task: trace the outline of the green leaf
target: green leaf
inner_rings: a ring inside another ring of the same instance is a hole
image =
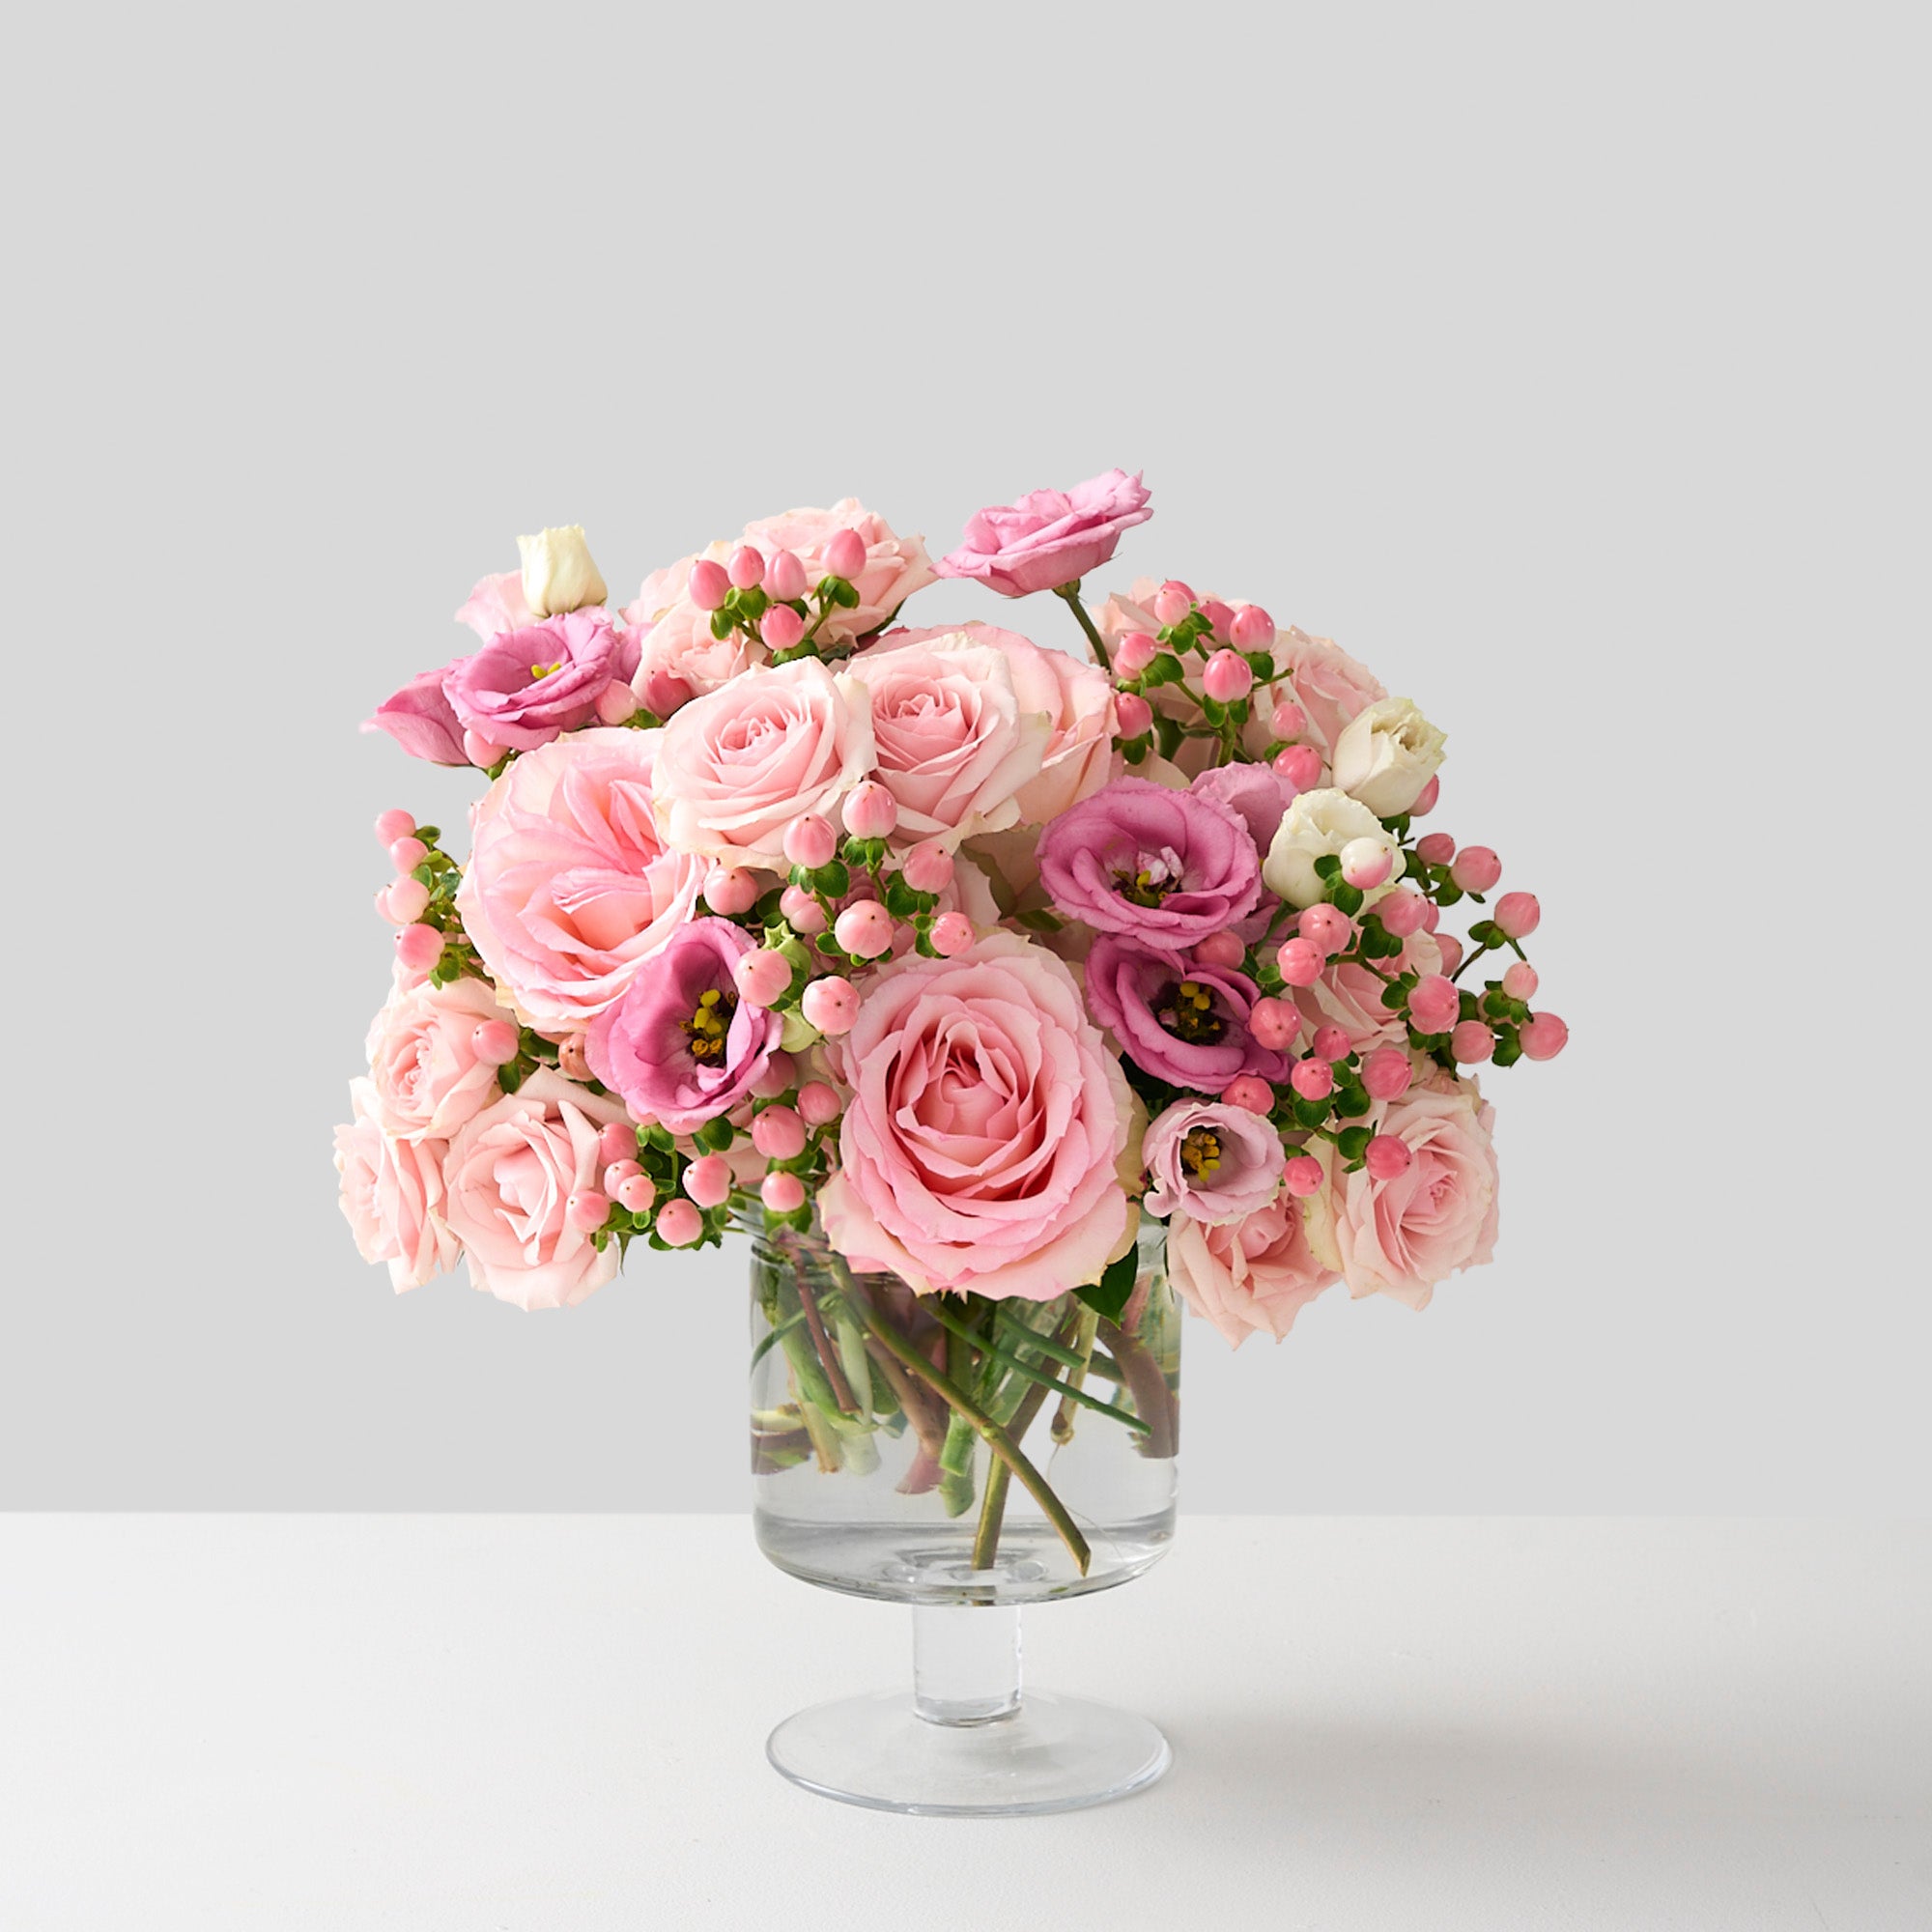
[[[847,580],[833,580],[832,598],[840,607],[848,610],[857,608],[860,602],[860,596],[856,585]]]
[[[1380,995],[1380,1002],[1384,1008],[1392,1011],[1401,1009],[1407,997],[1406,989],[1400,983],[1387,986]]]
[[[1345,882],[1331,884],[1329,896],[1336,909],[1351,917],[1361,910],[1364,898],[1362,890]]]
[[[1325,853],[1317,858],[1314,863],[1314,868],[1318,877],[1325,882],[1332,882],[1340,877],[1342,870],[1342,860],[1337,854]]]
[[[850,871],[841,861],[836,859],[815,870],[810,876],[812,889],[828,897],[842,897],[850,889]]]
[[[497,1078],[504,1094],[515,1094],[523,1083],[527,1069],[523,1068],[519,1062],[514,1061],[498,1066]]]
[[[1138,1273],[1137,1248],[1130,1246],[1126,1252],[1108,1265],[1098,1282],[1076,1291],[1077,1297],[1107,1321],[1118,1321],[1133,1293]]]
[[[1274,676],[1274,665],[1271,655],[1267,652],[1259,650],[1245,653],[1245,660],[1257,679],[1265,682]]]
[[[699,1148],[707,1151],[723,1151],[730,1147],[734,1138],[734,1130],[728,1118],[721,1115],[702,1123],[692,1136]]]
[[[1337,1138],[1338,1151],[1347,1161],[1353,1162],[1362,1158],[1370,1142],[1374,1137],[1372,1129],[1366,1125],[1355,1125],[1343,1128]]]
[[[1305,1129],[1313,1129],[1324,1123],[1328,1116],[1330,1103],[1326,1098],[1313,1099],[1296,1096],[1292,1104],[1294,1117],[1299,1125]]]

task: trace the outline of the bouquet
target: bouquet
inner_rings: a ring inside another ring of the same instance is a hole
[[[1143,580],[1090,606],[1082,583],[1151,512],[1140,477],[1120,471],[980,512],[941,560],[853,499],[772,518],[654,573],[617,609],[578,526],[521,539],[522,569],[483,578],[458,612],[477,648],[409,682],[367,721],[413,755],[484,775],[462,860],[402,810],[376,822],[395,873],[375,900],[396,932],[393,980],[335,1145],[344,1207],[361,1253],[408,1290],[466,1262],[472,1284],[526,1310],[574,1305],[614,1277],[632,1243],[677,1250],[717,1242],[736,1224],[820,1242],[841,1269],[890,1278],[944,1326],[1074,1294],[1111,1322],[1131,1297],[1146,1226],[1183,1302],[1231,1341],[1287,1334],[1301,1307],[1333,1285],[1423,1307],[1440,1280],[1492,1257],[1498,1199],[1492,1111],[1475,1069],[1554,1057],[1567,1038],[1523,951],[1541,917],[1531,893],[1502,893],[1496,853],[1416,826],[1436,808],[1444,733],[1335,643],[1175,580]],[[974,579],[1002,599],[1036,596],[1077,655],[986,621],[922,629],[904,609],[936,577]]]

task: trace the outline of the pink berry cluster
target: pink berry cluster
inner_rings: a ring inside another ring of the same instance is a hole
[[[482,969],[463,930],[454,901],[462,870],[439,846],[440,829],[434,825],[418,825],[407,810],[394,809],[378,815],[374,829],[378,842],[383,845],[396,875],[374,895],[377,916],[398,928],[395,954],[404,977],[440,986],[465,972],[482,975]]]
[[[781,548],[769,556],[752,544],[738,545],[724,563],[701,557],[690,569],[688,588],[694,604],[710,614],[711,635],[722,640],[737,631],[763,646],[776,666],[810,652],[825,620],[837,610],[857,608],[860,596],[854,582],[866,563],[866,545],[854,529],[835,531],[824,546],[821,576],[815,584],[809,582],[806,565],[795,553]]]

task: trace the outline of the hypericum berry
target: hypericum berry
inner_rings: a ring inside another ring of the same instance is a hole
[[[808,579],[802,560],[791,551],[778,550],[766,563],[763,584],[768,595],[776,602],[788,602],[802,596],[807,587]]]
[[[1302,910],[1299,917],[1296,936],[1311,942],[1326,958],[1347,950],[1354,935],[1354,924],[1351,919],[1331,904],[1321,903]]]
[[[1212,631],[1215,635],[1225,638],[1230,636],[1235,614],[1234,608],[1219,599],[1209,597],[1201,601],[1201,612],[1208,621]]]
[[[1427,911],[1427,903],[1420,895],[1406,887],[1399,887],[1376,902],[1375,912],[1387,931],[1394,937],[1405,939],[1423,927]]]
[[[1254,1074],[1241,1074],[1232,1080],[1219,1096],[1223,1103],[1265,1117],[1274,1105],[1273,1090],[1266,1081]]]
[[[435,966],[443,949],[443,935],[435,927],[425,923],[411,923],[398,932],[396,942],[397,957],[407,972],[427,973]]]
[[[398,874],[412,873],[428,856],[428,848],[423,841],[412,836],[404,836],[391,843],[386,854]]]
[[[1176,626],[1188,616],[1195,601],[1192,591],[1183,582],[1169,580],[1156,590],[1152,608],[1157,621],[1164,626]]]
[[[793,974],[792,964],[781,952],[760,948],[741,955],[732,968],[734,986],[741,999],[754,1007],[769,1009],[790,989]]]
[[[602,1177],[602,1189],[609,1197],[617,1198],[620,1190],[627,1179],[642,1174],[643,1170],[635,1159],[625,1158],[611,1163],[604,1169]]]
[[[1534,932],[1540,923],[1541,914],[1539,901],[1533,894],[1518,891],[1502,895],[1492,910],[1492,921],[1503,937],[1520,940]]]
[[[1434,809],[1439,798],[1439,775],[1432,775],[1409,809],[1409,816],[1413,818],[1425,815]]]
[[[683,1179],[684,1191],[698,1207],[708,1208],[720,1206],[728,1198],[732,1183],[731,1166],[722,1153],[707,1153],[693,1161],[686,1169]]]
[[[782,1171],[768,1173],[760,1186],[761,1201],[766,1208],[777,1213],[794,1213],[804,1207],[806,1198],[803,1182],[797,1175]]]
[[[601,724],[611,726],[621,725],[637,714],[640,703],[628,683],[613,681],[603,690],[596,701],[596,712]]]
[[[1193,948],[1192,956],[1196,964],[1224,968],[1238,968],[1245,957],[1245,948],[1239,937],[1230,929],[1208,935]]]
[[[1400,1137],[1381,1133],[1371,1139],[1364,1152],[1365,1165],[1372,1178],[1384,1181],[1394,1179],[1407,1170],[1412,1160],[1411,1149]]]
[[[1315,1058],[1306,1058],[1296,1062],[1291,1070],[1290,1081],[1295,1093],[1305,1099],[1315,1100],[1326,1098],[1333,1091],[1335,1085],[1333,1068],[1327,1062]]]
[[[902,871],[906,884],[917,892],[939,894],[952,884],[955,873],[955,862],[952,854],[934,840],[923,840],[912,847],[906,854],[902,863]]]
[[[1540,982],[1536,970],[1524,960],[1512,963],[1503,974],[1501,983],[1503,992],[1512,999],[1527,1002],[1534,997]]]
[[[781,895],[780,909],[787,923],[798,932],[807,936],[814,936],[824,931],[830,923],[825,911],[811,895],[801,888],[787,886]]]
[[[1306,987],[1314,985],[1321,977],[1325,964],[1325,954],[1308,939],[1297,937],[1286,941],[1279,950],[1275,960],[1283,980],[1292,986]]]
[[[1447,833],[1431,833],[1418,839],[1415,848],[1418,858],[1431,865],[1447,865],[1455,858],[1457,848],[1455,839]]]
[[[1367,892],[1381,886],[1388,878],[1392,869],[1394,854],[1391,848],[1379,840],[1368,838],[1358,838],[1348,841],[1340,854],[1343,879],[1349,885]]]
[[[873,899],[862,899],[847,907],[838,915],[834,927],[836,941],[848,954],[867,959],[878,957],[889,951],[893,942],[893,921],[885,906]]]
[[[696,1208],[688,1200],[673,1198],[658,1211],[654,1230],[668,1245],[675,1248],[688,1246],[696,1241],[703,1232],[703,1220]]]
[[[585,1188],[572,1193],[566,1200],[566,1219],[570,1227],[581,1233],[589,1233],[601,1228],[610,1216],[611,1201],[600,1191]]]
[[[1268,612],[1262,607],[1250,604],[1239,607],[1234,614],[1228,633],[1235,646],[1244,651],[1269,650],[1275,641],[1277,627]],[[1277,736],[1290,736],[1295,734],[1278,731]]]
[[[584,1035],[570,1035],[557,1043],[559,1071],[568,1078],[583,1084],[593,1078],[584,1048]]]
[[[808,1125],[815,1128],[827,1125],[838,1119],[842,1105],[835,1089],[825,1082],[815,1081],[801,1088],[798,1097],[798,1112]]]
[[[1422,929],[1434,934],[1438,931],[1441,918],[1441,909],[1432,900],[1425,898],[1422,915]]]
[[[1301,1015],[1292,1004],[1272,997],[1264,997],[1256,1001],[1249,1014],[1249,1033],[1260,1045],[1271,1051],[1283,1051],[1294,1042],[1301,1029]]]
[[[789,603],[776,603],[767,610],[760,621],[760,634],[765,644],[774,651],[788,651],[800,642],[805,631],[805,621]]]
[[[387,848],[400,838],[412,835],[415,830],[415,822],[412,814],[400,809],[391,809],[381,813],[374,822],[375,835],[379,843]]]
[[[1133,693],[1122,693],[1117,696],[1115,703],[1118,735],[1129,740],[1146,735],[1152,727],[1153,710],[1145,697]]]
[[[599,1137],[599,1160],[605,1166],[635,1159],[638,1150],[636,1130],[627,1122],[611,1122],[602,1128]]]
[[[817,814],[806,814],[792,821],[783,836],[783,853],[790,865],[816,869],[830,864],[838,849],[838,832],[827,819]]]
[[[1546,1061],[1553,1058],[1564,1049],[1569,1036],[1566,1023],[1554,1013],[1533,1012],[1529,1020],[1523,1023],[1520,1031],[1520,1037],[1524,1057],[1534,1061]]]
[[[865,567],[867,554],[865,542],[855,530],[847,527],[836,530],[824,545],[823,561],[826,574],[850,581],[858,577]]]
[[[472,1032],[472,1046],[478,1060],[493,1065],[505,1065],[517,1058],[521,1043],[518,1028],[509,1020],[494,1019],[480,1023]]]
[[[1471,1065],[1489,1061],[1493,1053],[1495,1040],[1492,1031],[1480,1020],[1467,1020],[1455,1025],[1450,1036],[1450,1051],[1459,1064]]]
[[[1321,1162],[1314,1155],[1300,1154],[1288,1159],[1284,1172],[1284,1181],[1289,1193],[1298,1198],[1308,1198],[1321,1190],[1324,1179]]]
[[[761,1110],[753,1121],[752,1137],[755,1150],[769,1160],[794,1160],[805,1149],[807,1138],[806,1125],[800,1114],[789,1106],[774,1105]]]
[[[1499,858],[1492,849],[1482,846],[1472,846],[1460,851],[1451,867],[1451,881],[1463,892],[1486,893],[1499,881],[1502,869]]]
[[[750,911],[759,897],[756,877],[748,868],[714,865],[705,877],[704,897],[713,912],[727,917],[734,917]]]
[[[730,583],[734,588],[745,589],[755,587],[762,582],[766,572],[766,562],[762,554],[753,546],[741,545],[732,551],[726,565],[726,573]]]
[[[1373,1099],[1391,1100],[1399,1097],[1407,1091],[1412,1081],[1412,1067],[1407,1054],[1396,1046],[1383,1046],[1370,1053],[1363,1062],[1360,1071],[1362,1085]]]
[[[875,781],[866,780],[856,785],[843,801],[843,816],[846,827],[854,838],[863,839],[885,838],[895,829],[898,815],[897,804],[891,791]]]
[[[1307,728],[1307,717],[1301,706],[1291,698],[1282,698],[1275,703],[1270,718],[1270,730],[1276,739],[1291,741],[1300,738]]]
[[[1460,998],[1457,989],[1444,975],[1435,974],[1422,978],[1409,995],[1408,1007],[1411,1019],[1418,1032],[1428,1035],[1445,1033],[1456,1023],[1460,1010]]]
[[[700,558],[692,565],[688,579],[687,588],[694,604],[700,610],[714,612],[724,605],[731,587],[727,571],[714,559]]]
[[[1462,961],[1463,950],[1463,941],[1452,934],[1442,934],[1437,936],[1437,945],[1440,957],[1440,969],[1444,974],[1453,975]]]
[[[1338,1027],[1327,1025],[1317,1029],[1311,1042],[1312,1051],[1319,1060],[1329,1063],[1337,1063],[1347,1058],[1353,1048],[1348,1034]]]
[[[1223,649],[1215,652],[1208,660],[1203,671],[1203,689],[1208,697],[1222,703],[1230,703],[1246,697],[1254,687],[1254,671],[1243,657],[1233,649]]]
[[[780,1050],[772,1053],[763,1069],[751,1084],[751,1093],[756,1097],[769,1100],[775,1099],[797,1084],[797,1065],[790,1054]]]
[[[484,770],[492,769],[507,755],[506,749],[472,729],[465,729],[462,742],[465,755],[472,766]]]
[[[619,1182],[615,1197],[625,1209],[634,1214],[647,1214],[656,1201],[657,1191],[655,1181],[640,1172]]]
[[[856,1020],[859,1007],[859,994],[850,981],[840,977],[833,976],[812,980],[805,989],[801,1004],[804,1016],[810,1024],[827,1036],[838,1036],[848,1032]]]
[[[934,951],[944,957],[953,957],[965,952],[974,944],[976,936],[972,923],[963,913],[952,911],[941,915],[933,921],[928,936]]]
[[[645,673],[642,696],[644,706],[660,719],[668,719],[693,699],[696,694],[685,679],[660,669]]]
[[[1124,634],[1113,652],[1113,669],[1120,678],[1139,677],[1152,662],[1159,649],[1158,640],[1149,633],[1136,631]]]
[[[1272,763],[1272,769],[1297,792],[1307,791],[1318,787],[1321,778],[1321,760],[1320,752],[1312,745],[1302,743],[1288,746],[1277,753]]]
[[[408,924],[421,919],[430,902],[430,890],[412,875],[396,878],[386,889],[384,897],[389,919],[398,925]]]

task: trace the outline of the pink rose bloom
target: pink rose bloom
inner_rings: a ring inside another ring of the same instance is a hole
[[[1292,626],[1279,632],[1273,653],[1276,663],[1287,669],[1294,697],[1307,716],[1311,728],[1306,741],[1316,744],[1327,762],[1344,728],[1367,705],[1388,696],[1385,687],[1363,666],[1328,639],[1313,637]],[[1279,684],[1274,688],[1278,696],[1287,694]]]
[[[854,529],[867,547],[867,560],[854,582],[861,600],[856,608],[833,612],[817,635],[826,643],[849,642],[882,629],[914,591],[935,581],[935,574],[920,536],[899,537],[881,517],[866,509],[856,497],[846,497],[827,509],[801,508],[747,525],[740,540],[769,557],[781,548],[797,554],[805,566],[808,582],[814,585],[824,574],[824,547],[836,530]]]
[[[367,1078],[351,1081],[353,1122],[335,1130],[335,1164],[341,1179],[340,1205],[364,1261],[387,1264],[394,1288],[400,1293],[450,1269],[460,1250],[444,1215],[443,1141],[407,1138],[391,1129],[375,1087]]]
[[[446,668],[421,672],[379,707],[376,713],[362,723],[362,731],[380,731],[391,736],[410,755],[445,766],[467,766],[470,763],[462,746],[462,726],[442,689]]]
[[[902,848],[929,838],[949,848],[974,834],[1005,830],[1019,819],[1018,791],[1040,774],[1050,733],[1045,713],[1020,707],[1009,658],[999,644],[961,631],[895,635],[852,657],[847,670],[868,692],[877,781],[892,793],[899,810],[893,842]]]
[[[474,654],[448,667],[443,691],[460,723],[495,744],[522,751],[533,750],[591,721],[598,698],[608,685],[630,674],[629,647],[601,607],[585,607],[495,638]]]
[[[1150,1123],[1143,1141],[1143,1156],[1151,1183],[1145,1202],[1148,1213],[1163,1218],[1181,1210],[1196,1224],[1216,1225],[1239,1220],[1266,1206],[1275,1196],[1287,1160],[1279,1132],[1264,1116],[1217,1101],[1179,1100],[1169,1106]]]
[[[624,1098],[636,1118],[684,1135],[747,1099],[780,1045],[782,1029],[780,1014],[740,1000],[733,984],[733,966],[757,945],[750,933],[728,920],[706,916],[679,928],[646,973],[637,978],[619,1000],[597,1017],[585,1040],[585,1054],[596,1078]]]
[[[394,994],[373,1021],[367,1040],[372,1083],[392,1131],[405,1138],[446,1141],[472,1115],[501,1093],[496,1065],[477,1058],[472,1037],[479,1024],[509,1017],[489,983],[467,973],[439,989],[425,980]]]
[[[639,660],[630,683],[641,705],[661,718],[669,716],[684,695],[702,696],[716,690],[748,669],[765,663],[769,654],[754,641],[736,632],[722,640],[711,634],[711,613],[701,610],[689,598],[689,569],[699,557],[695,554],[646,578],[637,599],[623,611],[624,618],[639,632]],[[701,554],[723,564],[735,545],[715,542]]]
[[[468,600],[455,611],[455,619],[469,626],[485,642],[501,634],[526,628],[538,621],[526,600],[521,570],[486,576],[475,584]]]
[[[864,685],[806,657],[735,682],[682,707],[664,728],[656,774],[659,817],[668,842],[682,851],[715,858],[728,865],[789,872],[781,851],[785,828],[806,812],[837,819],[838,799],[872,771],[874,756],[870,696]]]
[[[1168,1261],[1171,1282],[1192,1312],[1208,1320],[1233,1346],[1239,1346],[1252,1333],[1267,1333],[1279,1340],[1288,1334],[1299,1310],[1337,1279],[1335,1272],[1317,1258],[1310,1245],[1300,1201],[1287,1193],[1239,1221],[1205,1227],[1179,1212],[1168,1222]]]
[[[700,862],[667,846],[660,833],[652,784],[664,733],[611,727],[585,731],[521,756],[496,782],[473,813],[471,858],[456,900],[465,928],[512,1009],[529,1025],[548,1034],[578,1032],[619,996],[643,965],[692,914],[706,869]]]
[[[1117,1063],[1085,1014],[1074,978],[1060,960],[1016,935],[994,932],[950,961],[911,958],[884,967],[867,980],[857,1024],[828,1050],[836,1073],[853,1092],[840,1130],[840,1163],[821,1191],[818,1205],[829,1240],[855,1267],[892,1270],[920,1293],[942,1289],[1044,1301],[1095,1280],[1131,1238],[1135,1222],[1121,1169],[1137,1166],[1138,1145],[1128,1153],[1134,1103]]]
[[[1328,1175],[1328,1184],[1309,1201],[1311,1246],[1322,1261],[1340,1271],[1353,1296],[1387,1293],[1415,1309],[1426,1307],[1435,1285],[1458,1270],[1492,1260],[1497,1221],[1497,1166],[1492,1138],[1492,1111],[1473,1084],[1443,1074],[1375,1109],[1368,1122],[1378,1133],[1400,1137],[1413,1156],[1406,1171],[1387,1181],[1376,1179],[1366,1169],[1342,1174],[1330,1143],[1312,1146]]]
[[[1152,516],[1140,475],[1114,469],[1065,493],[1049,489],[1033,492],[1012,505],[987,507],[967,521],[960,548],[940,561],[940,576],[977,579],[1004,596],[1016,597],[1071,583],[1112,557],[1123,533]]]
[[[1363,1055],[1383,1044],[1405,1045],[1408,1035],[1401,1017],[1381,1003],[1387,980],[1362,962],[1332,963],[1311,987],[1284,989],[1306,1020],[1309,1037],[1321,1026],[1335,1025],[1348,1035],[1354,1051]],[[1425,977],[1442,972],[1442,954],[1436,939],[1424,930],[1407,937],[1402,953],[1394,960],[1378,961],[1381,973],[1391,975],[1410,969]]]
[[[622,1104],[539,1066],[517,1089],[472,1118],[450,1143],[444,1165],[445,1209],[450,1227],[464,1245],[473,1285],[526,1310],[573,1306],[615,1275],[621,1258],[614,1240],[600,1251],[588,1236],[570,1227],[564,1209],[572,1192],[598,1188],[602,1163],[599,1142],[603,1127],[627,1121]]]

